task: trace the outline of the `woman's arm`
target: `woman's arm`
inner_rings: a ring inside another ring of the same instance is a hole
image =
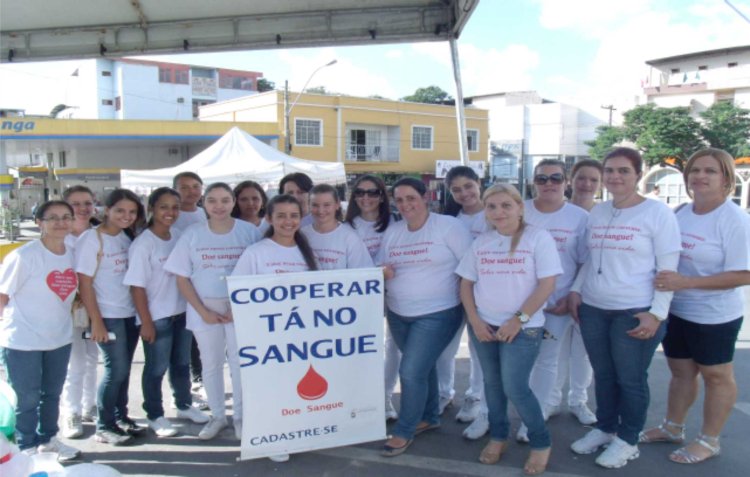
[[[196,311],[207,324],[217,324],[232,321],[226,317],[207,308],[202,302],[189,278],[177,275],[176,278],[178,288],[180,292],[187,301]]]
[[[93,278],[82,273],[78,273],[79,290],[81,298],[91,323],[91,339],[96,342],[101,343],[105,343],[109,341],[108,333],[99,308],[93,284]]]
[[[474,297],[474,282],[463,277],[460,282],[460,295],[463,306],[466,313],[467,319],[478,340],[482,342],[491,341],[495,340],[493,332],[489,325],[480,318],[478,314]]]
[[[2,319],[3,312],[5,307],[9,302],[9,296],[5,294],[0,293],[0,319]]]
[[[655,279],[655,283],[657,290],[671,291],[677,291],[685,289],[720,290],[726,290],[736,288],[742,286],[750,285],[750,271],[729,271],[707,276],[686,276],[673,271],[660,271]]]
[[[154,343],[156,336],[153,320],[149,310],[147,294],[145,288],[136,286],[131,286],[130,288],[134,303],[136,309],[141,321],[140,334],[144,341],[150,344]]]
[[[529,316],[537,312],[547,301],[550,295],[554,292],[556,280],[556,275],[539,279],[536,287],[529,297],[526,299],[519,310]],[[511,343],[521,329],[523,325],[517,316],[506,321],[497,331],[497,337],[503,341]]]

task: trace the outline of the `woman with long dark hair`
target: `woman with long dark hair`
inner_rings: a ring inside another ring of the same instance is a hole
[[[268,199],[266,194],[261,185],[254,181],[248,180],[236,185],[233,191],[235,198],[235,205],[231,213],[232,217],[246,221],[258,227],[260,233],[263,234],[268,227],[267,222],[263,220],[266,213]]]

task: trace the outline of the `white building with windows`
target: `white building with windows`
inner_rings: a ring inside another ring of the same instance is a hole
[[[263,76],[260,72],[235,70],[132,59],[94,59],[82,61],[66,80],[65,108],[56,117],[74,119],[186,120],[197,119],[199,106],[257,93],[257,80]]]

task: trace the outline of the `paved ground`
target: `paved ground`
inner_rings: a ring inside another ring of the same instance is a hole
[[[460,437],[464,425],[454,421],[459,402],[444,414],[442,428],[419,437],[405,455],[389,459],[379,457],[380,442],[294,455],[288,463],[277,464],[266,459],[238,462],[239,444],[230,428],[215,440],[205,443],[196,438],[200,426],[178,421],[182,434],[174,438],[158,439],[151,433],[130,447],[116,448],[96,443],[90,438],[94,431],[93,425],[87,425],[84,439],[68,442],[84,451],[83,462],[96,462],[113,466],[126,476],[143,476],[228,477],[253,475],[294,476],[368,476],[413,477],[522,475],[521,469],[528,452],[528,446],[513,444],[501,462],[493,467],[478,463],[477,458],[486,440],[469,441]],[[689,477],[744,477],[749,473],[746,454],[750,441],[750,325],[746,324],[741,333],[735,362],[739,393],[738,402],[722,435],[722,456],[696,466],[683,466],[669,462],[666,455],[676,446],[664,444],[641,445],[641,457],[620,470],[606,470],[594,465],[594,456],[578,456],[569,451],[569,444],[587,431],[571,416],[565,413],[548,421],[553,439],[553,452],[546,476],[552,477],[601,475],[605,473],[631,477],[642,477],[655,475]],[[650,370],[651,402],[648,424],[657,424],[663,416],[669,375],[663,355],[658,351]],[[131,380],[131,414],[143,423],[139,386],[143,356],[139,345]],[[468,380],[468,351],[464,342],[459,352],[456,383],[458,397],[462,396]],[[687,421],[689,438],[695,436],[699,429],[702,396]],[[750,290],[745,289],[746,303],[750,303]],[[750,307],[746,306],[745,316],[750,316]],[[173,416],[175,411],[168,409],[167,416]],[[518,426],[518,418],[513,419],[514,428]]]

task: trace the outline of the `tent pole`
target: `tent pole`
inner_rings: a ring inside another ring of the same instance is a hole
[[[457,42],[455,38],[451,38],[449,41],[456,92],[455,103],[457,118],[458,140],[460,156],[462,165],[468,166],[469,162],[467,138],[464,103],[460,70]]]

